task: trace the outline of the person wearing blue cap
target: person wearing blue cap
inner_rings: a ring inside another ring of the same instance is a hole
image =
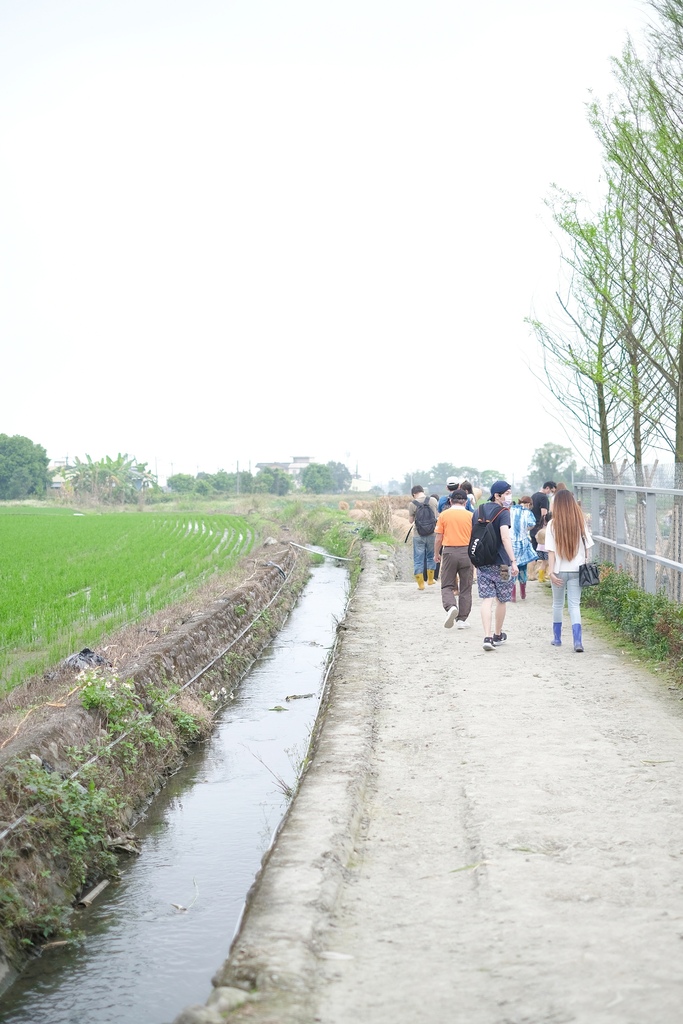
[[[497,536],[498,544],[495,564],[478,566],[477,573],[477,584],[481,605],[481,615],[484,632],[483,649],[491,652],[507,641],[507,635],[502,628],[505,619],[507,604],[512,598],[514,583],[519,572],[514,554],[510,529],[511,521],[509,509],[512,503],[511,485],[507,481],[497,480],[491,485],[490,500],[481,506],[485,518],[492,523]],[[478,509],[473,515],[473,520],[480,514]]]

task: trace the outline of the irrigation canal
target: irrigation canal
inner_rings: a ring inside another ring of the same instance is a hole
[[[121,880],[111,884],[90,908],[74,912],[73,926],[82,939],[72,945],[49,949],[33,962],[0,1000],[0,1022],[8,1024],[167,1024],[188,1004],[203,1003],[211,990],[211,978],[227,955],[250,886],[284,812],[287,799],[275,776],[292,785],[317,712],[328,653],[347,600],[348,570],[328,559],[313,574],[280,634],[241,683],[233,701],[221,713],[213,736],[196,750],[184,768],[171,779],[135,830],[141,841],[141,857],[122,861]],[[298,694],[315,694],[307,699],[285,700]]]

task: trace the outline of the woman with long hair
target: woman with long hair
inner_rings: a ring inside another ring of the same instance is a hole
[[[553,596],[553,646],[560,646],[565,593],[572,627],[574,650],[579,653],[583,652],[581,614],[580,609],[581,589],[579,583],[579,566],[588,559],[587,552],[593,545],[582,511],[571,491],[558,489],[555,494],[552,509],[552,516],[546,528],[545,546],[548,553],[548,566]]]

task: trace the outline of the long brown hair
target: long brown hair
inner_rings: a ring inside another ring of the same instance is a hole
[[[577,555],[582,536],[585,536],[586,528],[583,514],[572,492],[568,490],[558,490],[555,494],[552,507],[552,520],[555,543],[557,553],[562,559],[571,560]]]

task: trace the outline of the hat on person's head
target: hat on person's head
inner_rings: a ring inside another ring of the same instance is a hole
[[[453,476],[449,476],[446,481],[446,485],[456,485],[459,483],[458,482],[457,478]]]
[[[468,496],[466,492],[458,488],[452,491],[449,497],[451,504],[460,503],[466,503]]]
[[[507,482],[503,480],[496,480],[491,486],[490,490],[491,498],[493,498],[495,494],[501,494],[501,495],[511,489],[511,485]]]

